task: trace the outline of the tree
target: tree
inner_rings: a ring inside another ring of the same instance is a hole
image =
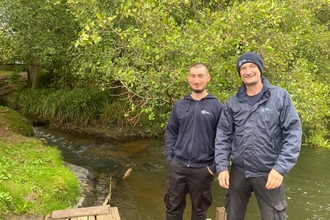
[[[103,90],[108,90],[118,101],[130,104],[128,108],[122,109],[128,123],[134,126],[141,122],[141,117],[146,117],[150,120],[160,121],[165,125],[171,106],[189,90],[186,80],[189,67],[194,62],[204,62],[209,66],[212,79],[208,89],[224,103],[236,90],[242,84],[235,68],[238,56],[247,51],[254,51],[261,55],[266,65],[264,75],[269,78],[272,84],[280,85],[290,92],[300,114],[308,141],[317,145],[328,145],[324,138],[327,132],[329,112],[329,80],[327,76],[329,69],[329,18],[330,4],[328,0],[298,1],[293,0],[283,1],[272,1],[252,0],[248,1],[208,0],[199,1],[195,0],[155,0],[75,0],[24,2],[20,0],[14,0],[2,7],[1,18],[6,18],[5,33],[9,32],[13,42],[23,42],[22,48],[15,50],[15,55],[20,55],[27,64],[38,64],[60,88],[67,87],[71,88],[89,85],[98,87]],[[23,14],[28,19],[15,19],[16,14]],[[22,10],[23,2],[28,9]],[[55,14],[62,19],[55,19]]]
[[[33,1],[15,0],[4,0],[0,7],[1,11],[0,19],[2,24],[2,29],[5,34],[5,37],[10,38],[11,45],[15,51],[7,59],[22,61],[25,64],[31,78],[31,87],[35,89],[41,86],[45,86],[50,78],[57,78],[56,74],[63,74],[69,69],[68,66],[72,60],[70,48],[72,41],[76,40],[77,26],[73,19],[66,9],[65,1],[59,2],[37,0]]]
[[[153,120],[155,113],[161,111],[162,107],[171,105],[187,91],[186,82],[186,75],[190,64],[199,61],[209,64],[214,75],[209,89],[224,102],[236,89],[240,85],[240,81],[236,74],[235,65],[238,55],[246,51],[256,51],[264,58],[266,65],[265,75],[275,84],[280,85],[289,90],[297,106],[304,125],[305,130],[312,130],[311,134],[319,133],[324,135],[329,114],[327,96],[329,92],[328,81],[324,76],[329,68],[327,64],[329,43],[328,18],[323,11],[329,10],[329,2],[321,0],[309,1],[304,1],[299,4],[295,1],[245,1],[239,2],[201,1],[120,1],[112,2],[112,11],[105,7],[108,1],[91,1],[93,11],[77,7],[78,1],[72,0],[71,5],[79,11],[90,11],[89,16],[74,12],[76,19],[81,22],[82,31],[76,45],[81,50],[85,51],[89,58],[92,53],[93,63],[98,63],[97,74],[92,76],[99,78],[105,88],[115,81],[119,81],[125,92],[127,100],[131,101],[132,111],[139,107],[139,111],[148,113]],[[310,102],[321,104],[319,109],[313,109],[315,114],[311,114]],[[307,64],[301,66],[303,60]],[[101,54],[94,51],[102,51]],[[309,138],[314,142],[315,138]]]

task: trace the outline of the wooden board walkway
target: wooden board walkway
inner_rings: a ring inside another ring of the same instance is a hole
[[[57,210],[46,216],[45,220],[120,220],[119,212],[118,211],[117,207],[110,207],[110,205],[107,205],[103,206],[98,206],[81,208],[77,208],[66,210]]]
[[[82,208],[78,208],[66,210],[58,210],[54,211],[50,214],[48,214],[45,218],[45,220],[120,220],[119,212],[118,211],[117,207],[110,207],[110,205],[103,205],[101,206],[88,207]],[[214,220],[226,220],[227,218],[226,214],[225,209],[224,207],[217,207],[216,210],[216,219]]]
[[[112,192],[111,188],[112,188],[112,180],[110,177],[110,191],[108,195],[102,205],[103,206],[95,206],[79,208],[76,208],[64,210],[56,210],[49,214],[45,217],[45,220],[120,220],[120,217],[119,212],[117,207],[110,207],[110,201]]]

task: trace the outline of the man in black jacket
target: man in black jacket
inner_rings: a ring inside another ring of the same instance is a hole
[[[200,62],[192,66],[189,71],[188,79],[192,92],[174,104],[166,130],[165,145],[165,155],[169,168],[169,178],[168,185],[164,199],[166,210],[166,220],[182,220],[183,214],[186,204],[186,195],[190,193],[192,207],[191,220],[205,220],[207,211],[212,202],[212,190],[211,186],[214,179],[214,174],[216,171],[214,159],[216,129],[223,105],[211,94],[205,90],[210,79],[210,75],[206,66]]]

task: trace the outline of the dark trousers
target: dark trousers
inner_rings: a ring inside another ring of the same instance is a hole
[[[257,199],[260,211],[261,216],[263,220],[286,220],[286,208],[287,204],[284,197],[284,183],[278,188],[271,190],[267,190],[265,186],[267,181],[267,176],[263,177],[251,178],[246,178],[243,172],[239,170],[234,166],[232,166],[230,174],[230,185],[228,190],[226,190],[226,199],[225,203],[227,215],[227,220],[244,220],[249,200],[253,191]]]
[[[186,167],[182,165],[173,159],[169,164],[169,180],[167,188],[164,199],[166,210],[166,220],[183,220],[183,213],[186,206],[186,196],[189,192],[192,206],[191,220],[205,220],[206,218],[207,209],[211,206],[212,200],[212,181],[214,180],[214,176],[211,175],[206,167],[202,168],[196,168]]]

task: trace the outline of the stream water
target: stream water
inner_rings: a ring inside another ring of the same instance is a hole
[[[163,153],[164,140],[160,139],[104,140],[75,133],[62,132],[42,127],[35,127],[35,137],[47,139],[49,145],[56,147],[61,150],[65,162],[86,168],[97,174],[91,183],[92,195],[88,200],[88,206],[100,205],[108,194],[110,178],[116,180],[116,186],[112,189],[111,206],[117,206],[122,220],[160,220],[165,219],[165,211],[163,197],[167,183],[167,167]],[[292,220],[309,220],[313,219],[322,220],[330,219],[330,150],[313,148],[303,145],[297,165],[291,171],[285,178],[286,199],[288,203],[287,217]],[[208,212],[208,218],[215,220],[216,207],[224,206],[224,191],[215,179],[213,183],[213,203]],[[246,220],[252,220],[261,219],[259,213],[256,200],[253,196],[249,203]],[[190,204],[188,195],[184,220],[190,220]],[[123,175],[128,168],[133,168],[128,179],[122,180]]]

